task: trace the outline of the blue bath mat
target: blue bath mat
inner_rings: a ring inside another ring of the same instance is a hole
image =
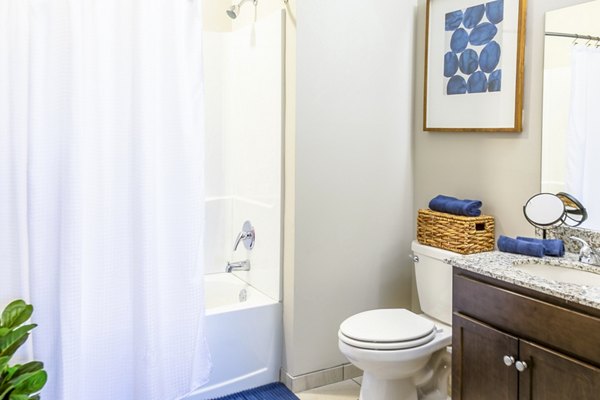
[[[213,400],[299,400],[299,398],[290,391],[281,383],[273,383],[259,387],[215,399]]]

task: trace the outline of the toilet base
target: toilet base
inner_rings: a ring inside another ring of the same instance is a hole
[[[417,388],[411,377],[402,379],[385,380],[379,379],[365,371],[363,376],[359,400],[417,400]]]

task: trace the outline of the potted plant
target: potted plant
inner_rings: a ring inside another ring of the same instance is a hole
[[[31,330],[35,328],[36,324],[23,325],[31,316],[33,312],[33,307],[22,300],[16,300],[9,304],[2,313],[0,320],[0,400],[40,400],[39,392],[47,382],[47,373],[43,370],[43,362],[35,361],[22,364],[9,365],[10,360],[19,347],[25,343],[29,336]]]

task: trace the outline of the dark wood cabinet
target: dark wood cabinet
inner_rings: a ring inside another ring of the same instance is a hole
[[[530,294],[518,293],[520,288],[488,279],[479,282],[477,274],[463,272],[456,268],[454,274],[453,325],[452,398],[456,400],[541,400],[600,399],[600,318],[592,310],[592,315],[560,305],[548,302],[549,298],[537,299]],[[578,341],[578,334],[587,334]]]
[[[544,348],[536,344],[521,340],[519,344],[519,358],[523,360],[528,364],[528,368],[519,376],[519,400],[552,400],[575,399],[600,399],[600,369],[559,353]]]
[[[452,366],[453,370],[452,395],[453,399],[474,400],[486,399],[493,400],[507,400],[516,398],[518,387],[518,370],[506,366],[503,361],[504,355],[516,355],[518,351],[518,339],[466,317],[454,313],[453,318],[453,357]]]

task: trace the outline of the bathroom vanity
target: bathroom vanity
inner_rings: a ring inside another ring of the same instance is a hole
[[[533,260],[526,257],[496,252],[489,252],[448,261],[453,265],[453,325],[452,398],[456,400],[533,399],[551,400],[556,399],[600,399],[600,287],[561,282],[537,276],[517,266],[556,262],[555,268],[561,268],[560,262],[544,259]],[[570,263],[583,270],[586,266]]]

